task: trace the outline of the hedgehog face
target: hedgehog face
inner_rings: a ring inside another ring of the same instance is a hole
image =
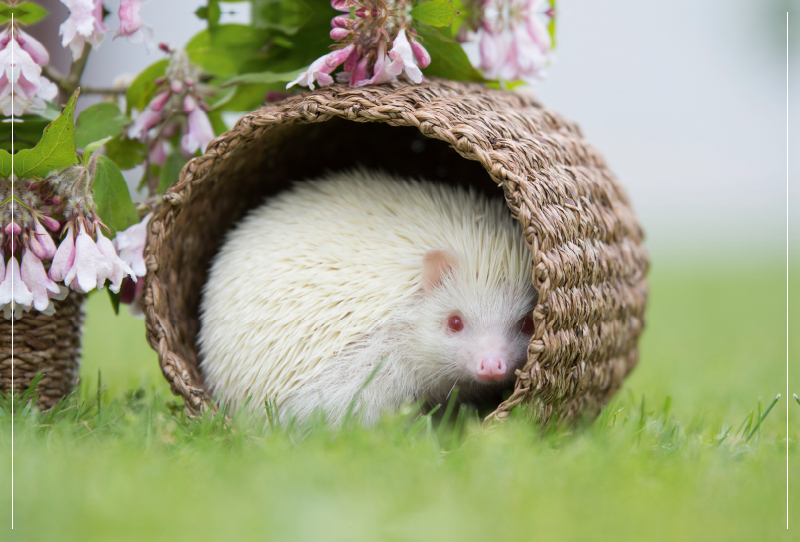
[[[418,320],[414,327],[417,334],[415,341],[421,348],[423,360],[421,366],[428,368],[422,376],[432,380],[427,387],[434,391],[443,390],[447,393],[456,383],[461,389],[478,391],[487,387],[506,387],[515,380],[515,371],[525,364],[528,343],[533,332],[531,313],[535,300],[535,293],[528,280],[510,281],[508,277],[485,281],[485,275],[465,267],[452,249],[430,249],[423,260],[423,299],[418,308]],[[503,277],[503,273],[492,273],[492,277]]]

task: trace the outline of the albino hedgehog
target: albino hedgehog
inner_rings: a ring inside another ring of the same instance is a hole
[[[525,363],[527,346],[534,328],[531,316],[537,297],[531,282],[531,252],[526,248],[520,227],[501,200],[488,200],[475,192],[440,184],[397,179],[381,173],[358,170],[295,184],[246,216],[230,233],[212,265],[201,303],[200,368],[211,391],[235,410],[250,397],[249,409],[262,409],[266,399],[276,400],[282,423],[292,419],[301,424],[320,412],[333,427],[342,423],[350,407],[366,426],[374,423],[384,412],[397,410],[405,401],[422,399],[431,404],[444,402],[457,385],[459,400],[478,400],[514,386],[515,371]],[[380,367],[366,388],[359,392],[379,362]]]

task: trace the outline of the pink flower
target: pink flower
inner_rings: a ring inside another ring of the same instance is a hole
[[[113,242],[119,254],[120,259],[129,265],[136,276],[141,277],[146,275],[146,266],[144,260],[144,251],[147,238],[147,226],[153,214],[148,214],[141,222],[130,227],[123,231],[117,232]]]
[[[466,34],[466,39],[462,46],[476,69],[480,70],[487,79],[511,81],[520,80],[531,83],[541,76],[551,57],[551,40],[545,21],[553,16],[552,8],[547,0],[485,0],[482,4],[482,19],[478,28]]]
[[[50,303],[50,297],[60,293],[60,289],[56,283],[49,279],[41,261],[31,250],[23,250],[21,273],[21,278],[23,282],[29,290],[32,296],[32,303],[34,308],[39,311],[46,311]]]
[[[131,139],[138,139],[143,142],[146,139],[148,131],[157,124],[161,116],[160,111],[154,111],[149,108],[147,108],[139,114],[132,125],[128,128],[128,137]]]
[[[57,282],[63,281],[73,266],[75,255],[75,242],[73,234],[73,225],[70,223],[67,227],[67,231],[53,258],[49,272],[50,279]]]
[[[197,106],[188,115],[188,119],[187,126],[181,139],[181,146],[184,152],[188,156],[193,156],[199,147],[203,153],[206,147],[215,137],[213,129],[206,113]]]
[[[151,163],[161,166],[163,165],[166,159],[167,155],[167,142],[160,140],[155,140],[149,147],[148,157]]]
[[[144,41],[149,50],[151,46],[153,31],[151,27],[143,23],[140,14],[142,0],[120,0],[120,5],[118,14],[120,21],[120,27],[114,37],[124,36],[130,43],[140,43]]]
[[[148,109],[160,112],[168,100],[170,98],[171,94],[170,90],[165,90],[156,94],[153,98],[148,106]]]
[[[62,47],[70,47],[74,60],[79,58],[86,42],[90,43],[94,50],[98,47],[108,29],[102,22],[103,17],[102,10],[103,0],[60,0],[70,9],[70,16],[59,28],[59,33],[62,37]]]
[[[400,62],[402,66],[402,70],[411,81],[417,84],[421,83],[423,78],[422,73],[416,63],[415,55],[407,37],[405,29],[401,29],[398,34],[393,43],[393,47],[389,53],[389,57]],[[419,43],[418,48],[426,52]]]
[[[0,67],[3,71],[0,75],[0,107],[4,115],[21,115],[31,110],[42,110],[45,106],[44,100],[52,100],[58,92],[56,85],[41,75],[41,67],[49,61],[49,57],[43,45],[26,33],[12,25],[0,32]]]
[[[412,40],[410,44],[414,54],[417,63],[420,68],[425,68],[429,66],[431,62],[431,58],[429,53],[422,45],[422,44],[415,40]]]
[[[337,67],[346,61],[356,46],[352,44],[344,48],[330,53],[321,57],[316,60],[309,66],[308,70],[302,73],[293,81],[287,84],[287,89],[297,84],[301,86],[306,86],[313,91],[315,80],[321,87],[327,86],[333,83],[333,78],[329,75]]]
[[[85,230],[83,223],[81,223],[79,233],[75,242],[75,251],[73,265],[63,282],[74,290],[83,293],[87,293],[95,288],[101,289],[104,282],[112,273],[112,265],[100,251],[95,243]]]
[[[30,249],[39,259],[49,259],[53,258],[56,252],[56,247],[52,238],[39,221],[34,218],[34,225],[35,223],[33,234],[30,239]]]
[[[0,284],[0,304],[3,308],[6,319],[10,319],[12,314],[18,320],[21,316],[23,310],[29,311],[33,300],[33,295],[22,280],[19,265],[15,257],[13,255],[9,260],[8,265],[5,270],[3,280]],[[0,260],[3,260],[2,253],[0,253]]]
[[[112,271],[109,277],[111,284],[109,288],[113,293],[118,293],[124,276],[129,275],[135,283],[136,276],[130,267],[123,261],[118,256],[114,246],[111,241],[104,237],[98,227],[97,234],[97,247],[101,254],[111,263]]]

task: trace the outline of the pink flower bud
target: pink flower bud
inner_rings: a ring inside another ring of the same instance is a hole
[[[128,137],[131,139],[138,139],[142,141],[146,140],[147,133],[151,128],[157,124],[161,116],[160,112],[148,109],[144,109],[137,117],[132,125],[128,128]]]
[[[427,51],[418,41],[411,41],[410,43],[416,60],[420,68],[426,68],[430,64],[431,60],[430,54]]]
[[[339,15],[341,16],[334,17],[331,21],[331,26],[334,28],[348,28],[350,23],[349,22],[349,17],[346,15]]]
[[[176,94],[180,94],[183,90],[183,84],[180,80],[175,80],[170,83],[170,89],[172,92]]]
[[[171,94],[167,89],[156,94],[150,102],[149,107],[152,111],[161,111],[163,107],[169,98]]]
[[[54,242],[50,235],[41,224],[35,220],[34,230],[31,234],[30,239],[30,250],[40,259],[52,259],[56,252],[56,247]]]
[[[41,220],[47,228],[54,232],[59,230],[61,226],[59,222],[55,219],[49,216],[43,215],[41,218]]]
[[[344,39],[351,34],[350,30],[346,28],[340,28],[336,27],[338,28],[333,28],[330,32],[330,36],[332,40],[337,41]]]
[[[162,51],[166,53],[170,53],[172,52],[168,44],[164,42],[160,42],[157,47]]]
[[[5,230],[6,234],[10,236],[15,236],[20,234],[21,232],[21,227],[14,222],[10,222],[6,227]]]
[[[185,113],[189,113],[197,107],[197,103],[194,97],[190,94],[186,94],[184,98],[183,105],[183,110]]]

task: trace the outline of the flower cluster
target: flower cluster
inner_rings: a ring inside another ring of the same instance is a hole
[[[342,64],[344,70],[336,75],[337,81],[348,84],[353,87],[395,81],[401,74],[416,84],[424,80],[421,70],[430,64],[431,59],[426,49],[422,46],[414,29],[411,14],[412,4],[407,0],[332,0],[332,7],[347,14],[332,18],[330,37],[337,42],[337,49],[313,62],[309,68],[286,86],[301,85],[313,89],[315,81],[320,87],[333,84],[332,72]]]
[[[91,191],[97,160],[93,155],[86,165],[72,166],[54,174],[42,181],[19,180],[12,186],[6,183],[0,192],[2,219],[0,239],[0,302],[6,318],[20,318],[23,312],[33,309],[50,315],[55,310],[51,299],[63,299],[69,289],[83,293],[102,288],[107,279],[110,283],[110,291],[119,292],[125,275],[137,280],[132,265],[142,272],[141,252],[137,252],[138,247],[129,246],[117,248],[103,233],[104,225],[97,214]],[[57,247],[49,231],[62,233],[63,239]],[[120,240],[132,234],[120,231],[116,241],[120,246]],[[49,273],[45,269],[46,260],[50,260]],[[135,224],[128,232],[140,226]]]
[[[164,76],[156,80],[157,90],[149,104],[137,117],[128,130],[128,137],[147,143],[150,163],[162,165],[169,151],[168,141],[181,130],[180,147],[187,158],[193,156],[198,149],[203,150],[214,137],[214,132],[206,112],[208,107],[204,100],[206,92],[199,83],[199,74],[196,67],[190,63],[186,53],[182,51],[172,51],[162,44],[161,48],[172,55]]]
[[[20,116],[25,113],[44,109],[46,100],[52,100],[58,93],[56,85],[42,76],[42,67],[49,62],[48,52],[42,44],[13,24],[9,24],[0,34],[0,65],[3,71],[0,77],[0,108],[5,116]]]
[[[546,21],[554,17],[554,11],[548,0],[475,0],[471,20],[459,37],[463,47],[474,67],[482,72],[484,77],[491,80],[510,81],[521,80],[530,84],[541,76],[545,67],[549,63],[552,44]]]
[[[59,27],[59,33],[62,37],[62,45],[71,49],[74,59],[80,57],[87,42],[95,49],[99,46],[105,35],[109,30],[103,23],[103,0],[60,0],[70,9],[70,17]],[[134,44],[144,42],[148,47],[151,42],[152,28],[142,22],[140,14],[142,0],[120,0],[119,14],[120,26],[114,37],[124,37]]]

